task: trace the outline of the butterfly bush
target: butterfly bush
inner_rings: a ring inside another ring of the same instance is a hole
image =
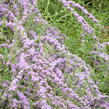
[[[9,55],[7,55],[8,60],[3,60],[4,58],[3,54],[0,54],[5,66],[10,67],[11,71],[9,72],[12,74],[11,81],[2,83],[0,84],[4,87],[4,90],[1,89],[2,94],[0,103],[1,109],[4,104],[7,108],[12,109],[56,109],[92,109],[99,108],[109,109],[109,104],[108,97],[100,92],[97,85],[94,82],[91,77],[92,68],[82,60],[82,58],[75,54],[72,54],[64,44],[64,40],[66,36],[59,31],[59,30],[54,27],[50,26],[46,20],[42,16],[37,6],[37,0],[10,0],[10,3],[2,2],[0,5],[0,15],[1,20],[0,22],[1,26],[4,25],[11,29],[14,34],[11,42],[8,38],[5,43],[0,43],[0,48],[7,48],[9,52]],[[73,1],[59,0],[63,5],[67,9],[75,16],[77,20],[81,25],[84,32],[84,35],[87,34],[96,40],[96,44],[94,44],[94,50],[90,52],[90,55],[94,55],[100,58],[104,59],[105,62],[108,62],[109,58],[108,54],[105,53],[105,47],[109,43],[100,43],[94,31],[94,30],[82,16],[76,12],[74,8],[77,8],[90,18],[92,22],[97,23],[97,25],[101,26],[98,20],[83,7]],[[32,30],[27,30],[25,24],[30,16],[34,14],[35,15],[33,18],[33,24],[37,26],[42,24],[42,27],[46,27],[42,35],[38,35],[36,31]],[[13,53],[15,56],[15,60],[12,59]],[[4,22],[3,17],[7,18]],[[94,59],[94,61],[98,61]],[[99,65],[102,63],[98,63]]]

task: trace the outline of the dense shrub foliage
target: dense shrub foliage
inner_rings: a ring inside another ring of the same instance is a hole
[[[44,19],[43,16],[48,13],[49,3],[50,5],[50,0],[47,0],[46,8],[42,7],[40,9],[44,12],[42,17],[42,14],[38,8],[38,4],[42,3],[43,4],[41,0],[8,0],[0,2],[0,80],[0,108],[3,109],[109,109],[109,98],[104,92],[109,93],[108,82],[108,78],[109,66],[109,55],[108,50],[109,42],[101,42],[94,29],[91,24],[87,22],[86,17],[93,23],[94,27],[98,27],[99,32],[103,27],[97,19],[82,6],[77,3],[73,1],[63,0],[57,0],[56,3],[61,6],[62,10],[64,9],[65,13],[70,13],[67,18],[60,21],[63,25],[66,19],[68,20],[72,17],[77,24],[79,29],[77,34],[80,33],[80,37],[77,37],[78,41],[79,41],[78,46],[80,54],[77,54],[76,49],[70,50],[68,48],[64,43],[66,39],[67,35],[62,33],[58,28],[50,25],[49,22],[54,20],[52,20],[48,17]],[[100,83],[103,81],[98,81],[94,78],[100,75],[106,79],[104,79],[105,85]],[[106,91],[98,87],[104,85]],[[85,55],[89,59],[86,61]],[[54,7],[50,8],[55,11]],[[88,50],[82,49],[80,48],[85,48]],[[60,17],[62,13],[60,11]],[[72,48],[76,48],[73,45]],[[53,11],[50,12],[53,14]],[[79,13],[82,12],[82,14]]]

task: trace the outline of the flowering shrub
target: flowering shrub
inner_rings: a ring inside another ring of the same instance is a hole
[[[44,20],[40,12],[37,7],[37,0],[9,0],[9,2],[5,2],[3,1],[0,5],[0,23],[1,29],[7,29],[14,34],[7,35],[12,37],[6,37],[7,32],[5,35],[1,30],[2,37],[3,35],[2,41],[3,40],[0,44],[0,48],[1,52],[0,59],[3,65],[7,68],[10,73],[11,77],[11,81],[1,81],[1,87],[0,94],[1,98],[0,103],[1,108],[18,109],[61,109],[93,109],[97,108],[102,109],[109,109],[109,97],[103,94],[99,91],[98,87],[94,82],[91,77],[91,73],[93,71],[90,65],[86,64],[82,58],[76,55],[71,53],[64,44],[65,35],[60,32],[59,30],[54,27],[50,26],[46,20]],[[106,72],[108,72],[108,65],[109,55],[105,52],[106,46],[109,46],[109,42],[100,43],[99,39],[96,35],[94,30],[83,17],[73,9],[76,8],[83,12],[85,15],[102,28],[104,28],[100,24],[98,20],[83,7],[73,1],[59,0],[63,5],[67,9],[68,9],[81,25],[83,32],[82,42],[87,42],[87,36],[89,36],[94,40],[93,47],[93,51],[90,51],[90,56],[93,60],[92,63],[96,65],[100,70],[99,66],[105,63],[107,64],[106,68]],[[33,23],[29,29],[27,26],[29,18],[32,19]],[[40,34],[37,34],[40,30],[44,31]],[[2,51],[6,50],[6,53]]]

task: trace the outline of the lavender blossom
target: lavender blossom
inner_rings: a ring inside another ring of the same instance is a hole
[[[27,109],[34,108],[49,109],[53,109],[58,107],[60,109],[92,109],[97,107],[102,108],[108,109],[109,105],[109,101],[104,100],[109,97],[100,92],[98,86],[94,82],[91,77],[92,68],[80,57],[75,54],[71,53],[64,44],[64,38],[67,37],[54,27],[48,25],[50,24],[44,19],[43,19],[41,14],[37,6],[37,0],[19,0],[11,1],[12,7],[10,5],[0,4],[0,13],[8,20],[5,22],[0,22],[1,25],[4,24],[12,30],[15,34],[11,45],[9,42],[0,44],[0,48],[5,47],[9,48],[9,54],[15,54],[15,60],[11,59],[12,58],[7,59],[5,65],[11,68],[12,78],[8,85],[7,84],[3,84],[4,87],[6,87],[1,97],[2,99],[6,99],[9,104],[9,108],[18,109],[18,108]],[[89,33],[87,34],[93,37],[91,38],[98,39],[94,30],[88,23],[83,16],[79,15],[74,9],[75,7],[82,11],[86,15],[94,22],[99,23],[99,21],[83,7],[73,1],[59,0],[63,3],[64,7],[68,9],[76,18],[78,22],[82,25],[82,29],[84,30],[84,34]],[[47,26],[43,36],[38,36],[37,31],[30,30],[26,30],[24,25],[27,20],[29,16],[33,15],[37,15],[32,19],[35,25],[41,24],[43,26]],[[109,56],[104,52],[105,45],[109,45],[107,42],[101,44],[97,39],[97,43],[94,45],[97,50],[92,52],[90,53],[98,56],[103,59],[107,62],[109,60]],[[98,49],[102,46],[104,51],[99,51]],[[20,46],[17,46],[17,39],[20,43]],[[1,54],[1,58],[4,59],[5,56]],[[51,47],[47,49],[46,45]],[[19,20],[19,14],[21,15]],[[52,52],[53,53],[49,53],[49,51]]]

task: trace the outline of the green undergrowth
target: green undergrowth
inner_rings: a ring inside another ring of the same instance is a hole
[[[10,80],[11,75],[9,71],[9,68],[4,65],[3,63],[7,60],[7,56],[9,52],[10,51],[6,48],[0,48],[0,54],[4,56],[5,57],[0,58],[0,82],[7,80]],[[6,27],[2,27],[1,29],[0,27],[0,43],[5,43],[6,37],[4,39],[4,35],[5,37],[7,33],[8,35],[9,29],[8,31]]]
[[[0,56],[1,54],[0,59],[0,87],[2,87],[1,84],[2,82],[7,81],[11,81],[12,73],[11,72],[11,68],[8,66],[6,66],[6,62],[10,60],[12,60],[14,63],[15,59],[15,54],[10,52],[10,48],[9,48],[4,47],[0,48]],[[8,44],[12,43],[13,37],[14,39],[14,35],[13,31],[4,24],[3,23],[0,27],[0,44],[4,43],[8,43]],[[2,19],[5,20],[6,22],[6,19]]]

